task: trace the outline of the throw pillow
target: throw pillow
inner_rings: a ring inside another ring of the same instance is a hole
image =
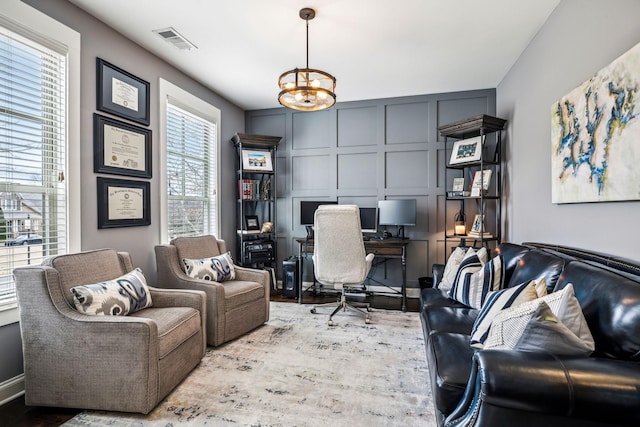
[[[71,288],[74,299],[74,305],[79,312],[90,315],[126,315],[152,306],[152,299],[144,276],[139,268],[136,269],[116,279],[99,283],[79,286]]]
[[[454,251],[450,256],[445,266],[441,281],[437,286],[437,288],[448,292],[451,288],[457,272],[462,261],[465,257],[466,253],[465,248],[461,247],[457,247]]]
[[[232,257],[229,251],[227,253],[214,257],[202,259],[190,259],[184,258],[183,263],[185,267],[185,272],[189,277],[203,280],[221,282],[235,279],[235,270]]]
[[[464,259],[460,266],[453,286],[449,292],[449,296],[453,299],[473,308],[480,309],[490,291],[494,291],[499,290],[502,286],[504,274],[504,265],[502,255],[496,256],[483,266],[477,256],[469,257]]]
[[[516,345],[541,302],[545,302],[551,309],[554,315],[580,339],[585,342],[593,342],[593,338],[590,332],[578,301],[575,296],[572,284],[568,284],[565,288],[529,302],[503,310],[496,315],[489,331],[485,344],[484,349],[494,348],[505,349],[513,349]]]
[[[582,340],[577,336],[555,316],[549,306],[542,300],[539,305],[515,346],[514,350],[531,351],[538,351],[543,350],[552,354],[570,356],[580,356],[587,357],[595,350],[594,340]]]
[[[494,318],[501,310],[527,302],[532,301],[538,298],[535,281],[531,281],[517,286],[501,290],[490,292],[485,301],[479,314],[474,323],[470,341],[471,347],[481,349],[487,337]]]

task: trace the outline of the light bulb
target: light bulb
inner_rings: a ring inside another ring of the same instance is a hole
[[[302,92],[300,91],[296,93],[294,97],[295,97],[295,100],[299,102],[303,100],[304,98],[304,96]]]
[[[319,80],[318,79],[314,79],[311,83],[311,87],[317,88],[320,87],[321,84]]]

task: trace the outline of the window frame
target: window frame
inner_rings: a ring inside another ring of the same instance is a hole
[[[65,183],[66,187],[67,228],[67,252],[78,252],[81,247],[81,204],[80,127],[81,45],[79,33],[39,11],[18,0],[4,0],[0,6],[0,25],[22,36],[56,51],[66,56],[67,68],[66,83],[66,118],[65,131],[67,136],[66,147]],[[17,300],[12,304],[7,304],[0,308],[0,327],[12,323],[19,321]]]
[[[160,157],[161,173],[159,177],[160,190],[160,244],[169,244],[168,221],[169,223],[168,202],[167,157],[167,106],[170,101],[174,105],[201,117],[214,123],[216,128],[215,155],[215,187],[214,185],[216,222],[212,225],[216,229],[212,231],[215,235],[219,233],[221,221],[220,184],[221,122],[220,124],[221,113],[218,108],[166,80],[159,78],[159,124],[160,146],[159,153]]]

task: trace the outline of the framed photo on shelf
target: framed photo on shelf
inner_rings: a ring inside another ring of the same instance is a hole
[[[245,215],[245,222],[246,230],[251,231],[258,231],[260,230],[260,226],[258,216],[254,215]]]
[[[492,169],[485,169],[483,170],[479,170],[474,172],[474,174],[471,189],[471,197],[478,197],[481,195],[481,191],[488,191],[492,174]]]
[[[131,176],[143,178],[152,178],[151,167],[151,140],[152,130],[136,126],[94,113],[94,172]]]
[[[452,191],[456,192],[460,192],[464,191],[464,185],[465,181],[464,177],[460,177],[462,178],[454,178],[453,181]]]
[[[97,182],[98,206],[98,229],[150,225],[150,183],[147,181],[140,181],[126,180],[98,177]]]
[[[149,82],[143,80],[100,58],[96,58],[96,65],[97,109],[144,125],[149,125],[150,121],[150,86]]]
[[[244,171],[267,172],[273,172],[273,168],[271,156],[271,152],[267,150],[242,149],[242,167]]]
[[[476,214],[471,228],[471,233],[473,233],[480,234],[484,232],[484,228],[483,224],[484,220],[484,215],[482,214]]]
[[[480,160],[482,151],[482,136],[455,141],[453,147],[449,163],[450,165],[467,163]]]

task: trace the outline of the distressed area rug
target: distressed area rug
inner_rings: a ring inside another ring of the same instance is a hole
[[[148,415],[95,411],[85,411],[66,423],[66,427],[85,426],[237,426],[435,426],[422,333],[418,313],[405,313],[398,311],[373,310],[371,323],[366,325],[363,318],[344,311],[333,318],[337,326],[329,327],[327,322],[330,309],[321,309],[314,315],[309,312],[311,306],[272,301],[270,322],[240,338],[214,349],[209,347],[200,365]]]

